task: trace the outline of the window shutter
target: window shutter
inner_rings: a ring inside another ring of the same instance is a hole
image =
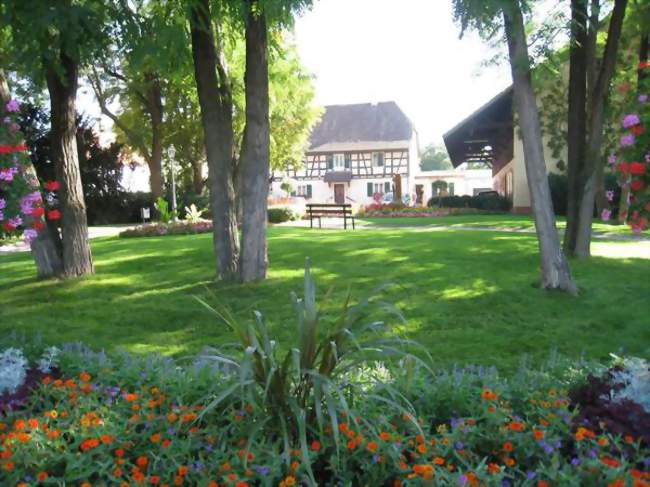
[[[351,167],[351,155],[347,153],[346,153],[344,157],[345,157],[345,163],[344,165],[346,169],[350,169]]]
[[[385,193],[389,193],[391,188],[390,187],[390,182],[385,182],[384,185],[384,191]]]
[[[384,154],[383,152],[379,152],[377,156],[377,165],[379,166],[383,166],[384,164]]]
[[[373,183],[369,182],[368,184],[367,182],[367,195],[370,197],[374,196],[373,195]]]
[[[309,184],[306,187],[307,189],[306,193],[306,197],[310,199],[312,196],[312,186],[313,185]]]
[[[295,190],[291,192],[291,196],[294,197],[298,194],[296,192]]]
[[[328,155],[327,158],[327,168],[331,170],[332,168],[333,170],[333,155]]]

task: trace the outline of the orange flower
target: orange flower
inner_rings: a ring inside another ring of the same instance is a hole
[[[179,486],[183,484],[184,480],[182,476],[177,475],[174,479],[174,485]]]
[[[21,432],[17,435],[17,437],[19,442],[22,443],[26,443],[30,441],[31,439],[31,435],[27,433]]]
[[[123,449],[119,448],[115,450],[115,456],[119,457],[123,457],[125,453]]]
[[[513,446],[511,442],[508,441],[503,444],[503,450],[507,452],[509,452],[513,451]]]
[[[151,475],[149,479],[149,483],[152,485],[158,485],[160,481],[160,476],[155,475]]]
[[[539,480],[537,483],[537,487],[549,487],[549,483],[543,480]]]
[[[105,434],[100,437],[101,442],[104,444],[109,444],[113,442],[114,438],[112,435],[109,435]]]
[[[338,426],[340,432],[344,432],[348,430],[348,425],[345,423],[343,423]]]
[[[188,467],[186,466],[179,466],[178,471],[178,475],[182,476],[186,476],[188,472]]]
[[[512,467],[516,464],[516,461],[513,459],[509,457],[506,457],[504,461],[507,466]]]
[[[600,462],[612,468],[616,468],[620,466],[620,464],[617,460],[610,457],[603,457]]]
[[[197,417],[198,416],[194,413],[188,413],[182,416],[182,421],[185,422],[190,422],[194,421]]]
[[[313,441],[312,442],[310,448],[311,450],[317,452],[321,449],[321,445],[319,441],[315,440]]]
[[[164,441],[163,439],[161,446],[164,448],[168,448],[171,444],[171,440],[167,439],[165,439]]]
[[[610,443],[609,442],[606,437],[600,437],[598,440],[598,444],[601,446],[606,446]]]
[[[82,442],[80,446],[81,450],[85,452],[93,449],[100,445],[100,441],[94,438],[90,438],[83,441]]]
[[[14,462],[9,461],[11,462],[6,462],[3,466],[4,469],[8,471],[13,471],[15,465]]]
[[[481,394],[481,397],[485,400],[490,401],[494,401],[498,399],[498,394],[497,394],[489,389],[485,388]]]
[[[536,440],[541,440],[543,439],[545,434],[543,430],[540,430],[536,429],[532,431]]]
[[[24,430],[26,425],[24,420],[16,420],[14,423],[14,429],[17,430]]]
[[[433,459],[433,463],[437,465],[444,465],[445,463],[445,459],[441,457],[438,456]]]
[[[524,430],[525,429],[525,425],[523,423],[514,421],[510,423],[509,422],[508,428],[513,431],[517,431],[520,432]]]
[[[383,441],[389,441],[390,439],[390,435],[388,432],[382,431],[379,436]]]
[[[140,467],[145,467],[148,463],[148,458],[145,456],[139,456],[136,461],[136,464]]]
[[[624,480],[622,479],[616,479],[614,482],[608,483],[608,487],[625,487],[626,484]]]
[[[489,463],[488,466],[488,472],[492,474],[500,473],[501,469],[499,465],[495,463]]]
[[[368,450],[373,453],[377,451],[378,447],[378,445],[376,442],[372,441],[370,441],[369,443],[368,441],[367,448]]]
[[[156,433],[150,436],[150,441],[153,443],[158,443],[161,441],[161,437],[160,433]]]
[[[84,382],[89,382],[91,379],[91,375],[88,373],[84,371],[85,372],[81,372],[79,375],[80,380]]]
[[[28,422],[29,427],[32,429],[37,429],[39,425],[39,423],[37,419],[29,419]]]
[[[296,484],[296,480],[295,477],[291,476],[287,476],[284,480],[285,485],[289,487],[293,486]]]
[[[347,444],[347,448],[350,450],[354,450],[355,449],[357,445],[355,441],[353,440],[349,440]]]
[[[427,446],[424,444],[419,444],[417,447],[417,451],[421,454],[425,454],[427,451]]]
[[[43,471],[38,473],[37,478],[39,481],[43,481],[47,479],[48,477],[48,473]]]
[[[117,467],[112,471],[113,476],[117,477],[121,477],[123,474],[123,472],[121,468]]]
[[[52,430],[48,431],[47,435],[49,439],[55,439],[59,437],[60,435],[60,431],[55,429],[56,430]]]
[[[92,487],[92,486],[89,482],[85,482],[81,484],[81,487]]]
[[[128,402],[132,402],[138,399],[138,394],[134,393],[129,393],[125,395],[125,400]]]

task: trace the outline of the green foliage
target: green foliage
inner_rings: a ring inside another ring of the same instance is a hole
[[[204,209],[199,210],[193,202],[189,207],[185,207],[185,212],[186,212],[184,220],[192,223],[196,223],[200,221],[203,214],[206,210]]]
[[[371,369],[380,365],[380,360],[408,359],[411,364],[424,362],[404,352],[407,346],[415,347],[415,343],[393,336],[391,324],[381,318],[403,322],[402,314],[385,300],[383,287],[372,297],[353,305],[349,294],[345,297],[339,311],[334,314],[323,314],[317,302],[316,287],[307,259],[304,278],[304,295],[301,299],[292,292],[293,307],[296,315],[294,337],[290,346],[281,346],[279,338],[271,334],[261,313],[255,310],[253,322],[242,322],[236,318],[223,306],[216,309],[202,299],[196,298],[209,310],[233,333],[239,345],[239,354],[213,349],[205,352],[202,358],[235,367],[240,382],[212,399],[201,414],[206,414],[216,408],[225,400],[240,398],[267,413],[265,429],[275,430],[284,440],[286,454],[290,445],[300,444],[304,460],[308,463],[307,436],[315,436],[324,440],[326,428],[331,432],[338,452],[349,439],[339,437],[339,412],[343,411],[346,417],[353,417],[352,406],[363,397],[365,403],[373,401],[405,414],[415,414],[410,405],[391,392],[388,384],[376,382],[378,377],[366,376],[367,383],[352,379],[366,368]],[[386,392],[387,396],[368,393],[367,389],[380,389]],[[414,422],[414,427],[419,430],[419,425]],[[374,425],[368,424],[372,432]]]
[[[452,164],[446,151],[444,148],[430,143],[424,150],[421,156],[420,167],[422,171],[441,170],[449,170],[453,168]]]
[[[266,211],[268,211],[268,221],[271,223],[281,223],[296,219],[291,209],[287,208],[270,208]]]
[[[512,203],[508,198],[497,194],[489,193],[480,195],[472,196],[467,195],[461,196],[451,196],[433,197],[428,201],[427,206],[431,207],[454,208],[471,208],[491,212],[506,212],[510,210]]]
[[[166,224],[171,222],[177,216],[175,212],[171,210],[169,204],[163,197],[159,197],[154,205],[159,214],[160,221]]]

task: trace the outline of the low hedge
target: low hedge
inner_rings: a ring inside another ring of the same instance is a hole
[[[152,237],[171,235],[182,235],[208,233],[212,231],[213,226],[212,221],[206,220],[196,222],[191,222],[185,221],[171,222],[166,224],[159,222],[141,225],[122,231],[119,235],[120,238]]]
[[[484,194],[473,196],[466,195],[460,196],[453,196],[433,197],[428,201],[427,206],[432,207],[455,208],[472,208],[480,210],[495,212],[506,212],[511,209],[512,203],[509,198],[500,195],[492,194]]]
[[[291,209],[282,207],[275,208],[268,208],[268,221],[275,224],[290,221],[295,219],[295,216]]]

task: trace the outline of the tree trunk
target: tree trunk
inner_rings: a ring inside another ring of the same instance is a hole
[[[571,13],[570,68],[568,98],[568,155],[567,159],[568,176],[567,221],[563,243],[564,251],[569,255],[573,255],[577,236],[579,202],[581,198],[581,186],[578,179],[582,169],[586,139],[587,59],[587,0],[571,0]]]
[[[193,190],[196,195],[200,195],[202,193],[204,185],[203,174],[203,161],[197,158],[190,161],[192,170],[192,184]]]
[[[239,170],[242,192],[242,249],[240,265],[241,278],[244,283],[266,278],[268,264],[266,231],[267,227],[268,182],[270,169],[269,158],[270,135],[269,128],[269,92],[267,46],[267,29],[265,13],[254,8],[257,4],[257,0],[249,0],[246,30],[246,70],[245,75],[246,123],[242,145]]]
[[[147,84],[147,108],[151,117],[152,139],[152,143],[150,157],[147,161],[150,172],[150,183],[152,194],[152,198],[154,202],[163,195],[163,187],[164,183],[162,166],[163,136],[162,130],[163,126],[163,109],[161,87],[157,74],[147,73],[145,77]]]
[[[221,58],[217,56],[209,6],[209,0],[198,0],[191,9],[190,16],[193,60],[204,134],[209,173],[208,180],[213,218],[213,240],[217,263],[217,275],[225,280],[238,280],[239,246],[235,202],[232,111],[232,97],[226,70]]]
[[[556,226],[544,157],[540,124],[535,95],[533,91],[527,45],[522,14],[518,2],[513,2],[508,7],[504,7],[503,11],[514,89],[514,96],[523,142],[526,172],[540,251],[541,267],[541,287],[545,289],[558,289],[574,294],[578,292],[572,277],[568,263],[562,251]]]
[[[30,246],[31,252],[35,262],[38,278],[44,278],[56,277],[61,274],[63,269],[62,260],[60,236],[56,227],[48,222],[42,230],[38,232],[38,237],[31,241]],[[10,101],[11,97],[4,71],[0,68],[0,102],[4,106]],[[30,161],[25,161],[24,169],[28,176],[38,181],[35,169]]]
[[[78,80],[78,66],[74,60],[62,52],[59,61],[59,66],[45,65],[51,107],[52,157],[55,163],[57,177],[61,183],[60,202],[62,217],[63,277],[71,277],[94,273],[91,251],[89,243],[86,210],[80,175],[76,138],[76,116],[75,103]]]
[[[609,87],[614,71],[625,12],[628,0],[615,0],[614,8],[611,15],[604,55],[593,90],[590,97],[590,111],[588,123],[587,143],[585,153],[585,160],[583,164],[583,172],[580,177],[583,183],[581,199],[578,214],[578,223],[576,236],[575,255],[579,257],[588,257],[590,253],[590,248],[594,207],[598,184],[598,175],[597,164],[603,164],[601,151],[605,113],[605,109],[609,96]]]

